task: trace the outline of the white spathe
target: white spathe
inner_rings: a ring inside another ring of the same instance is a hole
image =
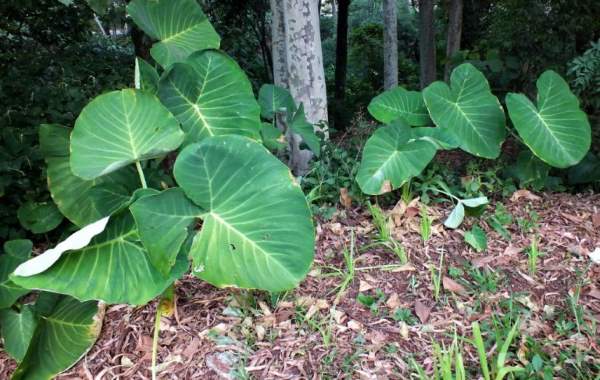
[[[19,265],[14,272],[15,276],[28,277],[41,273],[45,271],[58,261],[64,252],[71,250],[76,250],[84,248],[91,242],[92,238],[104,231],[108,223],[110,217],[106,217],[88,225],[77,231],[53,248],[47,250],[41,254]]]

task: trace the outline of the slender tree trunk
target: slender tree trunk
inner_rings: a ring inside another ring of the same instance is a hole
[[[444,75],[444,80],[448,82],[453,66],[451,60],[456,53],[459,52],[461,45],[461,41],[463,18],[463,0],[450,0],[449,13],[449,19],[447,35],[446,60]]]
[[[420,24],[420,36],[419,40],[420,56],[420,76],[421,88],[424,88],[434,81],[436,80],[436,60],[435,39],[434,16],[434,0],[420,0],[419,4]]]
[[[397,86],[398,84],[398,43],[397,20],[397,7],[396,0],[384,0],[383,4],[384,22],[384,88],[388,90]]]
[[[344,124],[344,117],[343,113],[345,100],[347,69],[348,39],[348,19],[350,0],[339,0],[336,40],[336,55],[335,78],[335,86],[334,125],[339,130],[346,129],[342,127]]]
[[[327,122],[327,103],[325,79],[320,33],[319,12],[319,0],[270,0],[273,12],[273,62],[275,83],[288,88],[297,104],[303,104],[307,120],[311,123],[316,125],[316,129],[328,137]],[[304,175],[309,169],[308,163],[313,156],[312,152],[300,148],[301,140],[300,136],[295,134],[288,135],[290,142],[290,167],[296,175]]]

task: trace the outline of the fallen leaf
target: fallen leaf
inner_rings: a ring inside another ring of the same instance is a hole
[[[414,217],[418,215],[420,211],[418,208],[414,207],[408,207],[405,214],[406,214],[406,218],[409,219]]]
[[[592,223],[594,227],[599,228],[600,228],[600,213],[596,213],[592,215]]]
[[[401,303],[399,297],[397,293],[393,293],[386,302],[386,305],[392,310],[396,309],[396,308],[400,307]]]
[[[389,180],[385,180],[382,185],[380,189],[380,193],[384,193],[391,192],[392,190],[392,186],[390,181]]]
[[[403,339],[408,339],[409,335],[409,331],[408,326],[404,321],[401,321],[400,324],[400,335],[401,335]]]
[[[577,216],[562,212],[561,215],[566,219],[574,223],[581,223],[584,221],[579,217],[577,217]]]
[[[351,208],[352,203],[352,199],[349,195],[348,190],[347,188],[340,188],[340,202],[343,207],[347,209]]]
[[[266,330],[264,326],[260,325],[256,325],[255,328],[256,333],[257,337],[257,340],[260,341],[264,340],[265,334],[266,334]]]
[[[364,292],[370,290],[374,288],[371,284],[366,281],[362,280],[360,280],[359,287],[359,292]]]
[[[350,320],[347,324],[348,328],[354,331],[360,331],[363,329],[363,325],[359,322],[355,320]]]
[[[429,307],[423,303],[417,300],[415,303],[415,313],[423,325],[424,324],[426,323],[430,315],[431,309],[431,307]]]
[[[532,193],[528,190],[521,189],[523,190],[518,190],[514,192],[510,199],[512,203],[513,202],[516,202],[523,198],[530,201],[540,201],[541,199],[542,198]]]
[[[466,289],[463,286],[452,279],[444,275],[442,281],[444,289],[448,290],[448,291],[462,295],[466,295],[467,293]]]

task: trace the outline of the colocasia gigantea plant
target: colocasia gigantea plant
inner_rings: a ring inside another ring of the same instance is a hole
[[[32,247],[17,242],[4,248],[11,266],[2,266],[2,283],[12,297],[2,306],[10,307],[17,298],[31,289],[62,295],[49,310],[28,305],[8,310],[23,319],[42,321],[51,329],[60,318],[73,322],[73,328],[61,328],[62,339],[47,329],[32,335],[41,342],[17,349],[20,363],[15,378],[50,378],[71,365],[89,348],[97,336],[101,311],[97,303],[143,305],[160,295],[189,270],[196,276],[216,286],[255,289],[278,292],[293,288],[305,277],[313,260],[315,235],[311,214],[305,197],[287,167],[265,148],[273,139],[264,138],[266,129],[261,120],[261,108],[254,95],[249,80],[234,60],[218,49],[221,40],[195,0],[132,0],[127,9],[134,22],[156,41],[150,53],[160,66],[159,70],[141,59],[136,62],[136,88],[110,92],[93,99],[81,112],[73,129],[58,125],[40,126],[41,147],[46,160],[49,190],[59,211],[81,229],[46,252],[28,260]],[[301,106],[298,110],[292,100],[289,106],[291,128],[301,131],[305,121]],[[263,117],[272,120],[274,111],[269,112],[263,103]],[[178,151],[171,178],[168,174],[174,155]],[[34,313],[41,316],[54,313],[54,318],[33,318]],[[81,349],[72,346],[72,341],[82,345]],[[43,353],[47,348],[56,354]],[[271,105],[275,99],[271,88]]]
[[[374,195],[382,194],[398,188],[423,171],[438,150],[459,148],[475,156],[491,159],[499,158],[501,146],[506,136],[506,119],[504,110],[497,97],[493,95],[485,76],[468,62],[457,67],[451,75],[450,85],[440,81],[432,83],[421,92],[408,91],[400,87],[385,92],[373,99],[368,108],[372,116],[385,125],[374,132],[365,145],[361,164],[356,179],[363,192]],[[538,96],[535,103],[523,94],[510,93],[505,97],[508,114],[518,135],[535,156],[548,165],[559,168],[574,166],[584,158],[591,145],[591,131],[587,116],[580,108],[579,102],[563,78],[553,71],[545,71],[537,81]],[[452,228],[458,227],[464,214],[464,207],[480,206],[488,201],[480,198],[473,200],[462,200],[445,225]]]

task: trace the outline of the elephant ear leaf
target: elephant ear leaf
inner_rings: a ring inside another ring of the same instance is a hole
[[[250,81],[236,62],[224,53],[213,50],[206,50],[192,54],[184,63],[177,63],[163,76],[159,84],[159,96],[164,105],[170,110],[181,123],[186,136],[186,144],[197,142],[205,138],[212,136],[231,134],[241,134],[258,140],[260,136],[260,108],[255,98]]]
[[[139,186],[139,180],[137,175],[131,167],[123,168],[93,180],[85,180],[73,174],[70,165],[70,137],[71,129],[60,125],[52,124],[42,124],[39,130],[40,144],[47,166],[48,187],[54,201],[61,213],[77,226],[82,227],[109,215],[123,204],[124,200],[128,200],[131,194]]]
[[[158,91],[159,75],[157,71],[154,67],[144,60],[136,56],[135,63],[135,88],[156,95]]]
[[[409,91],[401,87],[389,90],[379,95],[372,100],[368,107],[369,113],[377,120],[387,125],[394,120],[401,118],[408,124],[412,126],[426,126],[432,124],[429,115],[421,93],[414,91]]]
[[[313,260],[315,235],[310,210],[305,197],[286,166],[257,142],[241,136],[229,135],[208,138],[199,143],[190,145],[181,152],[175,164],[174,173],[177,182],[192,201],[206,211],[201,231],[195,236],[190,254],[193,260],[193,274],[218,287],[254,288],[277,292],[293,288],[305,277]]]
[[[166,276],[175,264],[177,256],[188,234],[188,229],[192,222],[202,214],[203,210],[191,202],[180,188],[172,188],[155,195],[144,197],[135,202],[130,208],[136,222],[141,240],[148,251],[148,258],[151,263]]]
[[[275,114],[283,110],[288,114],[294,114],[296,110],[296,106],[292,96],[287,89],[271,84],[264,84],[259,91],[259,102],[261,109],[261,116],[266,119],[271,120],[273,119]]]
[[[537,81],[538,94],[537,99],[537,106],[522,94],[509,93],[506,98],[506,102],[510,117],[516,129],[526,145],[532,150],[534,154],[549,165],[560,168],[564,168],[575,165],[584,158],[591,145],[591,129],[587,116],[580,108],[578,99],[570,90],[568,85],[562,77],[553,71],[549,70],[543,73]]]
[[[303,103],[302,105],[301,103],[297,111],[294,115],[289,124],[290,130],[294,133],[300,135],[303,141],[314,154],[318,157],[320,156],[320,140],[318,136],[314,130],[314,126],[306,120]]]
[[[72,366],[79,361],[81,357],[87,353],[98,337],[101,329],[104,309],[99,307],[96,301],[81,302],[68,296],[62,296],[54,306],[46,313],[42,313],[36,323],[31,323],[33,333],[22,361],[13,374],[12,380],[26,380],[30,379],[43,380],[49,380]]]
[[[497,158],[500,153],[500,147],[505,137],[505,116],[502,108],[498,100],[491,92],[487,81],[483,74],[472,65],[467,63],[459,66],[452,72],[450,88],[446,83],[437,81],[428,86],[423,92],[423,96],[431,117],[437,126],[455,135],[461,149],[480,157],[489,158]]]
[[[33,245],[31,241],[27,240],[12,240],[4,243],[3,247],[4,253],[0,257],[0,309],[9,308],[22,296],[30,291],[15,284],[9,279],[9,275],[22,263],[28,260],[31,254]]]
[[[218,50],[220,43],[220,38],[199,5],[196,0],[133,0],[127,7],[127,11],[137,25],[147,34],[158,41],[151,49],[151,56],[165,69],[174,63],[183,61],[195,51],[213,48]]]
[[[4,309],[0,310],[0,327],[5,348],[8,354],[18,362],[22,361],[27,351],[34,333],[35,328],[37,324],[37,319],[32,305],[23,305],[19,311],[12,309]]]
[[[81,300],[99,300],[113,304],[124,303],[134,305],[143,305],[161,293],[187,270],[186,261],[180,258],[172,269],[168,276],[164,276],[153,267],[149,261],[147,252],[140,240],[134,220],[128,210],[110,218],[107,225],[105,219],[99,222],[106,224],[104,229],[101,223],[91,230],[86,230],[84,236],[63,242],[67,247],[59,245],[21,265],[10,278],[16,284],[27,288],[43,290],[69,295]],[[85,228],[77,232],[83,232]]]
[[[74,174],[84,179],[91,180],[133,163],[156,157],[177,149],[183,140],[183,134],[177,121],[155,96],[138,90],[127,89],[111,92],[97,97],[84,108],[77,120],[71,136],[71,168]]]
[[[379,128],[368,140],[363,151],[362,160],[358,170],[356,179],[363,192],[374,195],[382,194],[398,188],[411,178],[420,174],[433,158],[436,152],[436,146],[430,141],[412,139],[412,130],[402,119],[398,119],[388,126]]]

